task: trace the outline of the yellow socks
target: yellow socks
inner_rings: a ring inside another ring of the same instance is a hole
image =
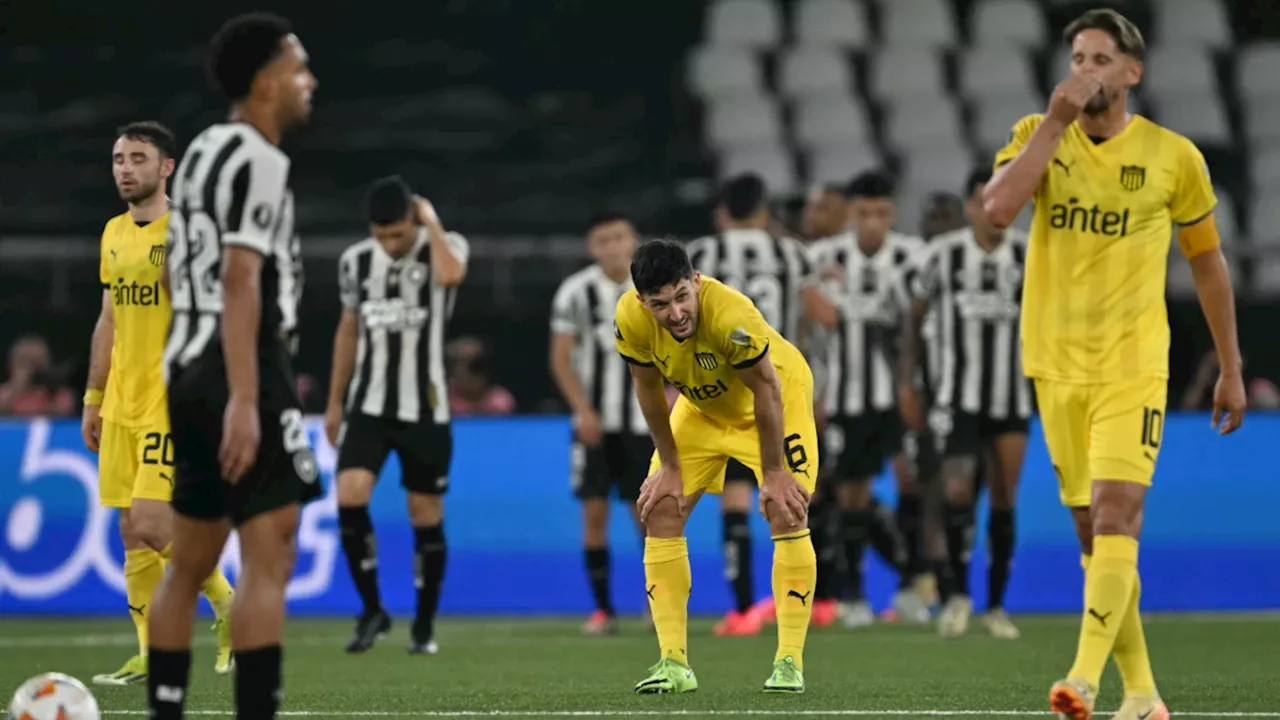
[[[131,618],[134,622],[139,644],[140,654],[147,655],[148,635],[147,624],[151,600],[155,590],[163,577],[164,563],[160,554],[149,548],[125,551],[124,573],[127,601]]]
[[[1121,626],[1130,608],[1138,577],[1137,568],[1138,544],[1135,539],[1117,535],[1103,535],[1094,537],[1092,558],[1086,571],[1085,594],[1085,607],[1076,659],[1070,673],[1071,677],[1083,679],[1095,687],[1099,685],[1106,662],[1112,652]]]
[[[807,530],[773,537],[774,553],[772,576],[772,588],[776,611],[778,634],[778,645],[775,661],[790,656],[798,668],[803,669],[803,651],[811,616],[813,593],[817,575],[817,560],[811,540],[811,532]]]
[[[647,537],[645,541],[644,560],[646,583],[645,588],[660,647],[660,655],[688,665],[687,640],[688,602],[691,589],[691,573],[686,539],[682,537],[676,538],[659,538]]]
[[[1139,577],[1135,582],[1127,611],[1118,631],[1113,651],[1113,656],[1122,678],[1126,694],[1149,696],[1157,696],[1156,685],[1150,661],[1139,609],[1141,593],[1141,582]]]
[[[226,618],[229,614],[232,601],[234,597],[234,590],[220,568],[215,568],[213,572],[202,584],[202,592],[209,602],[217,618]]]

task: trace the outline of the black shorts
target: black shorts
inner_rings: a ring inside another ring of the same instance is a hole
[[[322,494],[318,466],[303,425],[303,417],[289,371],[260,359],[259,417],[261,436],[255,463],[236,484],[222,478],[219,457],[225,410],[229,395],[221,362],[197,362],[170,378],[168,400],[175,464],[175,475],[172,506],[182,516],[204,520],[228,518],[236,528],[255,516],[291,505],[309,502]]]
[[[941,407],[935,407],[929,413],[928,422],[935,441],[935,446],[941,457],[980,456],[983,445],[998,436],[1011,433],[1027,434],[1029,430],[1029,418],[1010,417],[998,418]]]
[[[758,485],[758,480],[752,470],[734,458],[729,458],[726,465],[726,474],[725,479],[726,483],[735,482],[751,483],[753,486]]]
[[[641,486],[647,476],[654,449],[650,436],[630,433],[607,433],[598,447],[588,447],[580,443],[574,443],[572,450],[572,484],[575,496],[581,499],[608,498],[614,487],[622,500],[633,502],[638,498]]]
[[[402,488],[412,492],[433,495],[443,495],[448,488],[453,443],[450,423],[438,424],[429,421],[413,422],[354,413],[346,417],[339,441],[338,473],[351,468],[369,471],[377,478],[391,452],[395,451],[400,461]]]
[[[825,434],[827,451],[835,455],[833,479],[837,482],[864,481],[877,476],[882,470],[886,461],[901,450],[903,429],[900,417],[895,409],[858,416],[834,417],[830,419]]]

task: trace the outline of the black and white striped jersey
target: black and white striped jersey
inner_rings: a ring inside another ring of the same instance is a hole
[[[1015,229],[1008,230],[999,246],[989,251],[980,246],[969,228],[937,236],[929,246],[911,291],[915,296],[927,299],[938,311],[939,353],[934,402],[937,406],[998,419],[1030,417],[1033,407],[1032,389],[1021,365],[1020,321],[1022,291],[1027,244],[1025,234]]]
[[[447,325],[456,301],[456,289],[437,285],[430,263],[431,246],[428,230],[420,227],[413,248],[401,258],[392,257],[375,238],[369,237],[349,247],[339,260],[339,283],[342,308],[357,313],[359,326],[356,366],[347,394],[346,412],[409,422],[449,423],[450,415],[444,356]],[[466,264],[470,246],[462,235],[452,232],[445,233],[451,252]]]
[[[692,241],[688,246],[689,257],[695,270],[720,280],[752,299],[768,324],[794,344],[798,341],[804,314],[801,292],[814,278],[807,251],[799,241],[775,236],[758,229],[731,229],[724,232]]]
[[[617,304],[623,293],[633,290],[634,286],[629,277],[619,283],[610,279],[599,265],[594,264],[571,275],[562,282],[554,297],[551,316],[551,332],[574,337],[573,365],[584,390],[598,414],[605,432],[647,435],[648,428],[632,386],[631,374],[624,359],[616,350],[614,316]]]
[[[836,304],[840,314],[840,324],[827,338],[825,396],[822,400],[828,416],[854,417],[892,409],[896,404],[896,370],[901,324],[911,298],[905,284],[908,267],[917,260],[924,244],[919,238],[890,232],[879,248],[869,255],[860,248],[855,234],[850,232],[814,243],[810,256],[818,267],[838,270],[836,277],[824,280],[822,286]]]
[[[288,186],[290,159],[248,123],[213,124],[192,141],[173,177],[167,258],[173,316],[164,356],[165,376],[198,362],[222,363],[220,328],[224,308],[221,266],[224,247],[244,247],[264,256],[260,278],[261,308],[258,349],[263,362],[280,362],[296,349],[297,308],[303,285],[299,238],[295,231],[293,198]]]

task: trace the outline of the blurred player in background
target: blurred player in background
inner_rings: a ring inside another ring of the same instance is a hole
[[[1049,694],[1052,711],[1072,720],[1090,719],[1107,658],[1113,653],[1125,686],[1125,698],[1115,720],[1163,720],[1170,716],[1155,686],[1139,612],[1138,544],[1145,499],[1159,454],[1166,404],[1170,334],[1164,293],[1171,231],[1176,226],[1179,245],[1189,262],[1222,368],[1214,394],[1213,426],[1226,435],[1242,424],[1245,401],[1232,286],[1213,216],[1216,200],[1204,158],[1190,140],[1127,110],[1128,92],[1142,80],[1145,43],[1137,28],[1113,9],[1087,12],[1068,26],[1063,36],[1071,51],[1071,74],[1054,89],[1046,113],[1027,116],[1014,125],[1009,144],[994,158],[997,173],[984,192],[986,212],[995,224],[1008,227],[1029,200],[1034,203],[1023,303],[1023,366],[1034,382],[1048,450],[1059,479],[1062,502],[1071,509],[1082,548],[1085,571],[1084,610],[1076,659],[1066,678],[1054,684]]]
[[[280,703],[287,587],[295,564],[294,540],[301,505],[320,496],[319,469],[306,434],[292,366],[302,277],[300,241],[295,232],[294,201],[288,185],[290,159],[278,146],[286,132],[309,118],[316,82],[306,53],[286,19],[255,12],[232,18],[215,34],[208,51],[208,69],[216,87],[231,105],[228,121],[210,125],[191,142],[175,175],[167,266],[174,315],[164,353],[175,460],[173,553],[149,618],[148,702],[151,719],[182,719],[190,675],[190,637],[196,597],[203,579],[214,569],[234,526],[238,536],[243,570],[232,614],[232,644],[236,656],[235,701],[237,718],[273,719]]]
[[[1024,458],[1033,399],[1031,388],[1022,371],[1018,330],[1026,243],[1022,231],[995,227],[985,218],[981,195],[992,174],[988,169],[974,171],[966,181],[970,227],[933,238],[912,284],[913,306],[904,323],[902,364],[899,379],[900,410],[910,427],[929,427],[941,457],[941,475],[945,489],[945,529],[950,570],[941,588],[944,607],[938,619],[940,635],[952,637],[966,633],[972,608],[968,586],[979,466],[984,464],[991,509],[988,525],[988,608],[981,621],[991,635],[1014,640],[1020,634],[1002,607],[1012,565],[1015,535],[1014,500]],[[921,327],[931,309],[938,315],[940,353],[931,408],[926,411],[914,378],[920,377]]]
[[[444,358],[446,327],[456,299],[456,289],[466,276],[469,247],[462,235],[446,232],[429,200],[415,196],[400,176],[388,176],[371,184],[366,201],[370,236],[347,249],[339,260],[339,282],[342,310],[334,341],[329,399],[325,417],[326,434],[339,451],[337,486],[339,524],[344,555],[364,607],[345,651],[361,654],[390,629],[391,619],[380,603],[375,533],[368,507],[375,483],[391,451],[398,456],[414,538],[414,577],[416,608],[409,649],[410,654],[435,654],[434,621],[446,564],[446,542],[443,527],[443,495],[447,492],[453,445]]]
[[[104,507],[118,508],[120,529],[125,551],[124,574],[128,607],[139,639],[139,652],[115,672],[93,676],[97,685],[128,685],[146,681],[148,669],[148,621],[153,593],[161,581],[172,538],[173,444],[169,423],[163,368],[164,345],[172,312],[167,288],[161,289],[169,221],[168,179],[173,173],[178,145],[172,132],[155,121],[134,122],[121,128],[112,151],[113,176],[121,199],[127,202],[129,211],[108,221],[101,239],[100,279],[104,287],[102,308],[92,338],[90,363],[81,430],[88,448],[99,453],[99,495]],[[215,613],[218,650],[214,671],[226,675],[233,667],[228,619],[234,591],[220,570],[215,568],[201,586]]]
[[[763,179],[756,174],[744,174],[729,180],[722,186],[720,201],[714,213],[718,234],[693,241],[687,250],[695,271],[714,277],[750,298],[767,322],[793,344],[800,344],[801,325],[807,314],[826,312],[834,324],[834,308],[818,293],[806,250],[796,239],[771,235],[769,199]],[[773,611],[770,601],[754,602],[750,516],[755,477],[740,461],[729,459],[721,502],[726,575],[734,597],[735,607],[712,629],[717,636],[756,635]]]
[[[660,646],[660,660],[635,688],[638,693],[691,692],[699,686],[688,661],[687,628],[691,573],[684,527],[689,514],[704,492],[720,493],[724,485],[727,460],[735,457],[760,480],[760,509],[767,519],[774,542],[773,589],[778,625],[778,647],[765,692],[798,693],[804,692],[803,653],[816,574],[816,561],[807,526],[807,508],[819,467],[814,421],[812,375],[800,352],[769,325],[748,297],[712,278],[696,274],[682,245],[658,240],[639,247],[631,268],[637,292],[625,294],[617,306],[615,339],[618,350],[632,365],[636,393],[657,447],[638,502],[646,533],[645,557],[646,589]],[[663,377],[682,391],[668,418]]]
[[[929,621],[928,611],[912,586],[911,557],[920,552],[922,506],[910,464],[902,450],[902,423],[896,408],[894,373],[898,332],[906,298],[902,283],[903,275],[922,247],[920,239],[890,231],[894,219],[893,182],[880,172],[869,172],[854,178],[848,189],[851,231],[818,243],[813,250],[818,265],[826,269],[824,286],[837,300],[841,320],[828,342],[825,393],[820,403],[828,422],[825,434],[827,451],[836,456],[832,473],[839,508],[848,580],[847,599],[842,612],[845,627],[856,628],[873,624],[875,617],[863,589],[863,553],[875,529],[877,514],[872,503],[871,483],[892,456],[899,487],[899,532],[889,539],[898,546],[889,554],[901,580],[893,602],[895,615],[916,624]]]
[[[634,290],[630,275],[630,263],[638,245],[637,231],[626,215],[607,211],[591,219],[587,235],[588,252],[595,263],[563,280],[555,295],[552,308],[549,364],[555,383],[572,411],[575,440],[572,451],[572,484],[583,510],[585,564],[596,608],[582,628],[585,635],[615,634],[618,626],[610,589],[611,567],[608,539],[609,500],[614,488],[640,526],[636,504],[654,447],[633,389],[630,371],[614,346],[614,312],[621,295]]]

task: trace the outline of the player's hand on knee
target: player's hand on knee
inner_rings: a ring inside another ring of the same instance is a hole
[[[573,426],[578,440],[589,447],[597,447],[601,442],[603,435],[602,423],[598,414],[592,409],[588,408],[573,415]]]
[[[261,437],[261,429],[256,404],[233,396],[228,403],[224,412],[224,423],[222,443],[219,449],[219,459],[223,478],[232,483],[239,481],[254,464]]]
[[[1239,373],[1227,373],[1219,376],[1214,388],[1213,403],[1212,426],[1217,429],[1222,436],[1232,433],[1242,425],[1243,419],[1247,404],[1247,398],[1242,377]]]
[[[680,517],[685,515],[687,502],[683,489],[683,480],[679,469],[662,466],[643,482],[637,504],[641,522],[645,523],[653,510],[663,499],[670,498],[675,499]]]
[[[811,495],[788,471],[779,469],[763,471],[764,477],[760,487],[759,500],[761,514],[767,517],[766,506],[768,502],[772,502],[790,527],[797,527],[806,521]]]
[[[84,443],[89,450],[96,453],[99,449],[102,427],[102,420],[100,414],[100,405],[85,405],[82,414],[81,432]]]

